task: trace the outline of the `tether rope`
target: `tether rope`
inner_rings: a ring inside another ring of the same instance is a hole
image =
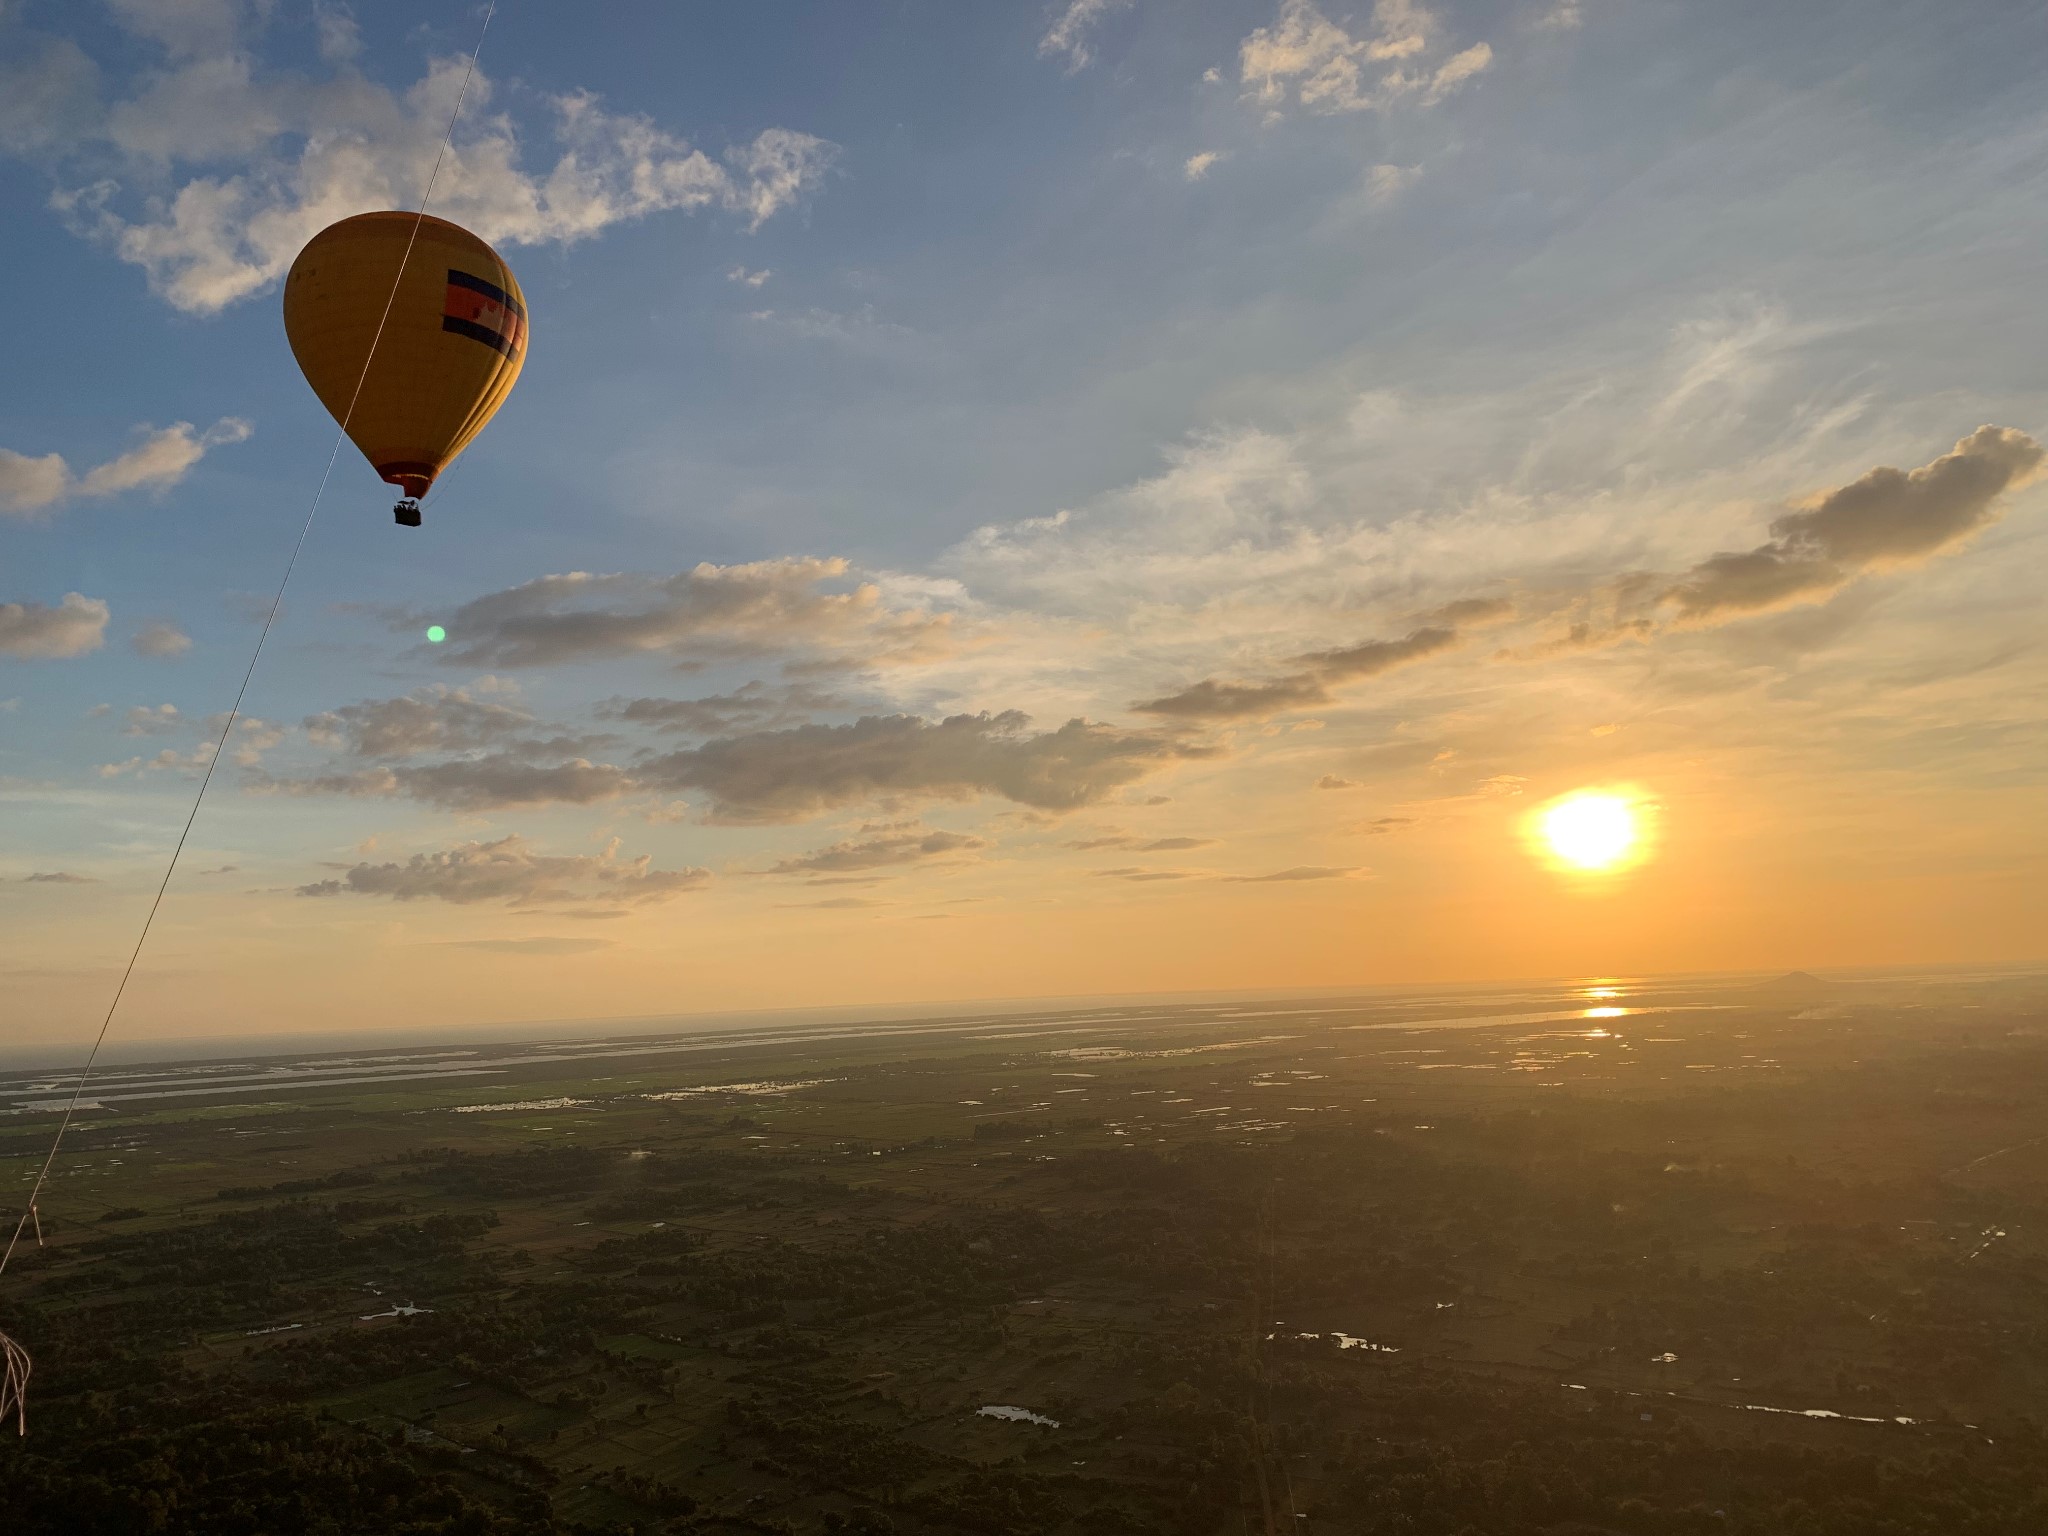
[[[2,1274],[32,1219],[41,1233],[36,1204],[57,1158],[166,893],[235,724],[294,571],[305,546],[373,362],[445,159],[495,10],[496,0],[490,2],[420,203],[413,226],[362,369],[305,520],[295,542],[232,705],[168,863],[93,1044],[22,1213],[0,1259]]]

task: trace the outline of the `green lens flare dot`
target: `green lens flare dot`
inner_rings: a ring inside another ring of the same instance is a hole
[[[446,640],[446,629],[438,624],[429,626],[426,631],[426,638],[430,643],[439,644]]]

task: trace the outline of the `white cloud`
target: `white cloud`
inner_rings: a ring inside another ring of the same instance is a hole
[[[239,766],[253,768],[260,766],[263,754],[283,744],[290,732],[287,727],[250,715],[240,715],[234,720],[232,760]],[[202,733],[218,742],[228,722],[226,711],[207,716],[201,726]]]
[[[754,230],[820,182],[838,155],[837,147],[811,135],[779,128],[761,131],[751,143],[729,149],[725,157],[740,174],[741,180],[727,179],[718,191],[722,206],[742,208],[750,215],[749,230]],[[680,148],[680,140],[667,142]]]
[[[1219,151],[1202,151],[1188,158],[1183,167],[1185,178],[1190,181],[1202,180],[1223,156]]]
[[[104,498],[137,490],[164,491],[178,484],[212,447],[245,441],[253,432],[249,422],[236,418],[224,418],[202,432],[186,421],[162,429],[138,428],[145,435],[135,447],[77,477],[63,457],[53,453],[36,459],[0,448],[0,513],[26,519],[37,517],[73,497]]]
[[[1372,203],[1385,203],[1422,178],[1421,167],[1406,167],[1382,162],[1371,167],[1366,176],[1366,195]]]
[[[1129,4],[1131,0],[1069,0],[1041,39],[1039,47],[1040,56],[1065,58],[1068,73],[1074,73],[1086,67],[1092,60],[1091,35],[1105,17]]]
[[[1292,102],[1314,113],[1333,113],[1385,108],[1411,96],[1431,106],[1490,65],[1493,52],[1481,41],[1432,68],[1425,63],[1438,27],[1434,15],[1415,0],[1376,0],[1370,32],[1357,37],[1319,10],[1312,0],[1282,0],[1275,24],[1254,30],[1240,45],[1240,77],[1248,98],[1275,112]]]
[[[79,494],[90,497],[109,496],[136,489],[163,490],[178,483],[212,446],[245,442],[253,430],[247,421],[226,417],[203,433],[196,433],[191,423],[183,422],[150,434],[135,448],[88,472],[78,484]]]
[[[117,24],[135,35],[158,45],[175,58],[218,52],[233,45],[245,20],[245,7],[233,0],[106,0]]]
[[[173,704],[167,703],[157,706],[134,706],[127,713],[123,734],[133,736],[161,734],[179,729],[183,722],[180,712]]]
[[[773,275],[771,269],[750,270],[743,263],[730,268],[727,273],[728,280],[758,289],[766,283]]]
[[[1762,631],[1784,618],[1684,636],[1678,587],[1716,551],[1751,551],[1791,491],[1855,485],[1872,464],[1898,463],[1905,478],[1934,454],[1895,455],[1892,444],[1927,444],[1942,406],[1880,411],[1815,379],[1807,352],[1838,343],[1838,333],[1788,321],[1734,295],[1712,306],[1713,322],[1682,310],[1652,346],[1536,360],[1494,393],[1358,391],[1333,377],[1274,402],[1245,395],[1223,407],[1268,427],[1238,425],[1194,435],[1168,450],[1159,471],[1053,513],[978,530],[934,563],[1023,645],[975,649],[916,673],[916,702],[1001,700],[1054,720],[1165,696],[1186,711],[1150,717],[1208,727],[1330,701],[1348,713],[1338,730],[1442,718],[1473,691],[1518,709],[1530,684],[1485,676],[1495,653],[1559,635],[1560,671],[1673,677],[1679,650],[1705,683],[1709,651],[1739,644],[1781,666]],[[1327,676],[1300,660],[1373,635],[1392,642],[1423,628],[1465,629],[1486,616],[1439,611],[1449,599],[1512,593],[1516,608],[1500,641],[1387,671],[1371,683]],[[1887,603],[1939,603],[1998,572],[1957,560]],[[1978,530],[2006,503],[1945,500],[1922,530]],[[1360,763],[1318,759],[1302,781],[1326,771],[1378,783]],[[1813,610],[1845,581],[1832,576],[1789,602]],[[2005,460],[1988,441],[1966,452],[1974,471]],[[1657,644],[1600,656],[1588,648],[1633,636]],[[1616,718],[1618,699],[1587,704],[1588,719]],[[1732,589],[1720,583],[1694,599],[1715,607]],[[1621,597],[1617,576],[1651,573]]]
[[[194,641],[174,625],[166,622],[157,622],[145,627],[132,637],[130,644],[136,654],[152,658],[167,659],[181,655],[191,649]]]
[[[110,614],[104,600],[87,598],[75,592],[66,594],[56,608],[36,603],[0,602],[0,655],[23,659],[57,659],[77,656],[101,648]]]
[[[69,147],[91,131],[100,114],[98,68],[84,52],[67,40],[34,37],[15,31],[8,36],[8,47],[0,52],[0,152],[18,155],[37,155]]]
[[[1423,99],[1425,104],[1435,104],[1465,83],[1490,67],[1493,57],[1491,47],[1482,41],[1454,55],[1436,70],[1432,76]]]
[[[217,750],[213,742],[204,742],[185,752],[166,747],[153,757],[134,757],[118,763],[101,764],[95,772],[103,779],[143,775],[156,772],[202,772],[212,761]]]
[[[344,6],[336,4],[316,4],[313,17],[319,51],[323,59],[336,64],[346,63],[361,54],[362,45],[358,26],[351,12]]]
[[[917,333],[910,328],[880,317],[871,304],[844,312],[818,306],[795,310],[762,309],[746,312],[747,321],[799,340],[832,344],[853,351],[879,356],[901,353],[906,345],[917,341]]]
[[[145,75],[138,93],[100,110],[86,108],[91,81],[73,66],[68,109],[77,126],[62,137],[38,134],[0,107],[0,145],[91,170],[53,195],[52,205],[78,233],[105,241],[122,259],[144,269],[154,290],[180,310],[211,314],[276,282],[312,234],[343,217],[374,209],[417,205],[469,65],[465,58],[435,58],[415,85],[400,93],[374,83],[347,62],[356,45],[352,21],[342,9],[323,8],[314,19],[332,74],[314,79],[263,69],[241,43],[233,4],[125,0],[127,25],[167,50],[168,67]],[[477,72],[436,191],[434,210],[497,244],[573,243],[618,223],[669,210],[725,209],[754,229],[819,186],[838,151],[827,141],[785,128],[769,128],[712,156],[639,114],[609,112],[587,91],[542,98],[546,133],[492,108],[493,82]],[[552,137],[554,158],[529,165],[521,146]]]
[[[38,513],[62,500],[71,484],[69,468],[62,456],[54,453],[36,458],[0,448],[0,513],[15,516],[24,516]]]

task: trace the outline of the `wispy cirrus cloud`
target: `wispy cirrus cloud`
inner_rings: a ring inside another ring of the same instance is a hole
[[[1087,67],[1093,60],[1093,34],[1105,18],[1130,4],[1132,0],[1066,0],[1040,41],[1039,52],[1042,56],[1062,59],[1069,74]]]
[[[1249,34],[1240,46],[1240,77],[1248,98],[1276,112],[1291,102],[1315,114],[1384,109],[1406,100],[1433,106],[1490,66],[1494,54],[1483,40],[1445,58],[1437,51],[1438,21],[1434,14],[1415,0],[1376,0],[1370,29],[1357,35],[1325,14],[1310,0],[1282,0],[1276,21]]]

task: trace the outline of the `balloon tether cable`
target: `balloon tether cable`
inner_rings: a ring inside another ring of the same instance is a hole
[[[413,226],[362,369],[305,520],[292,549],[236,695],[175,846],[93,1044],[14,1231],[0,1257],[0,1274],[4,1272],[23,1234],[33,1222],[39,1245],[41,1233],[37,1203],[81,1100],[181,856],[234,727],[294,571],[304,549],[390,315],[441,169],[452,146],[452,139],[498,0],[490,1],[418,209]],[[0,1351],[7,1352],[7,1388],[0,1391],[0,1402],[21,1417],[13,1354],[20,1351],[19,1382],[25,1388],[28,1363],[26,1353],[0,1333]]]

